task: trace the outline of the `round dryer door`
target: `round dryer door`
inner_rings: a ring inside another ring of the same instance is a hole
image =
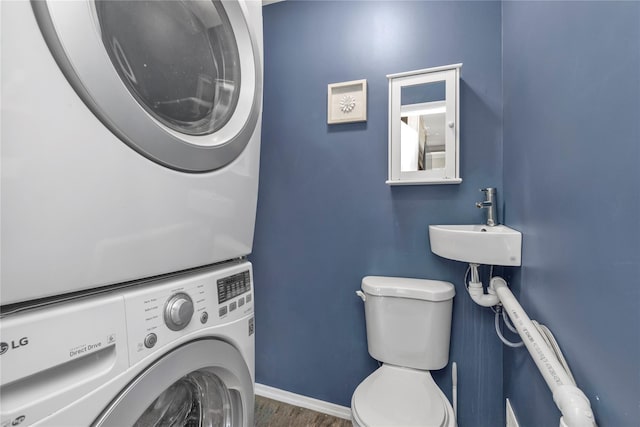
[[[220,168],[231,162],[241,153],[255,131],[261,107],[262,69],[258,43],[251,20],[241,2],[212,0],[156,1],[134,0],[86,0],[73,2],[45,1],[32,2],[35,15],[48,46],[69,83],[101,122],[130,147],[157,163],[185,172],[205,172]]]
[[[209,339],[196,341],[185,345],[164,356],[140,374],[112,403],[95,422],[93,426],[131,426],[140,427],[155,426],[232,427],[239,426],[248,427],[253,425],[253,383],[248,369],[240,353],[229,344],[221,341]]]

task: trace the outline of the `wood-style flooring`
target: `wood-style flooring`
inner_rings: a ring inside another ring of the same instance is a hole
[[[273,400],[260,396],[256,396],[255,405],[255,427],[351,427],[352,423],[348,420],[343,419]]]

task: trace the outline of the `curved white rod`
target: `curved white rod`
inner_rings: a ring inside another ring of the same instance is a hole
[[[457,366],[456,362],[452,362],[452,403],[454,414],[455,419],[457,420],[457,370]]]
[[[561,365],[513,294],[508,287],[504,279],[500,277],[492,277],[489,288],[493,289],[513,323],[551,391],[555,402],[562,414],[559,426],[576,427],[597,427],[594,416],[588,399],[581,390],[574,385]]]

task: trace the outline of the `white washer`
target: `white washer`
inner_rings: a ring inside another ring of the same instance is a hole
[[[0,387],[2,398],[0,425],[80,426],[189,425],[253,426],[254,396],[254,319],[251,263],[240,262],[224,267],[209,267],[144,286],[139,286],[9,315],[0,320],[2,365]]]
[[[56,1],[23,1],[1,2],[2,73],[1,128],[1,265],[1,306],[145,278],[242,257],[251,252],[257,199],[262,91],[262,14],[260,1]]]

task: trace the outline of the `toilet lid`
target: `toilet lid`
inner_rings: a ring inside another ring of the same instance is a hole
[[[352,400],[352,410],[355,416],[367,426],[403,426],[442,427],[448,425],[448,416],[446,399],[440,391],[428,371],[421,371],[387,365],[383,365],[360,384],[354,393]]]

